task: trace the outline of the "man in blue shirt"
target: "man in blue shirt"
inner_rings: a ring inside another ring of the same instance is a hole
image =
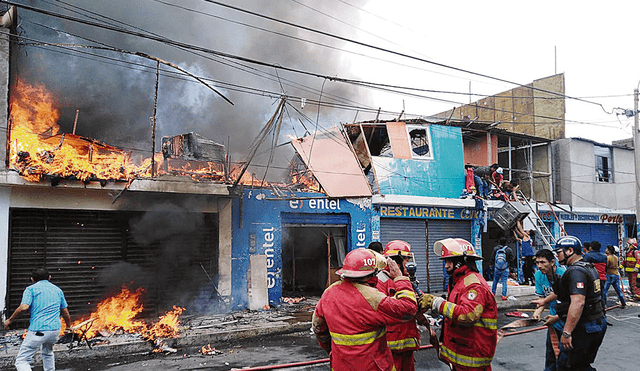
[[[541,298],[533,301],[540,306],[533,313],[533,318],[540,319],[542,311],[545,309],[545,304],[555,297],[552,286],[554,281],[565,272],[565,268],[558,266],[552,251],[548,249],[540,249],[535,256],[538,270],[535,274],[535,281],[536,295]],[[556,351],[558,340],[555,332],[550,328],[547,333],[545,364],[544,371],[552,371],[556,370]],[[549,316],[556,316],[556,299],[550,301],[549,306]],[[561,331],[564,325],[562,321],[558,321],[552,326]],[[548,296],[550,298],[545,300]]]
[[[55,364],[53,346],[57,342],[61,327],[60,316],[64,319],[67,329],[71,327],[71,322],[66,300],[61,289],[49,281],[51,277],[48,271],[44,268],[38,268],[32,272],[31,277],[32,284],[25,289],[20,306],[14,312],[3,324],[6,330],[19,315],[28,310],[30,314],[30,323],[27,334],[22,343],[15,364],[18,371],[31,371],[30,363],[38,349],[42,347],[41,353],[44,371],[55,371]]]

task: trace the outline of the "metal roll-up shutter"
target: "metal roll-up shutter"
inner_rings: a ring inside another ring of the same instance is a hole
[[[426,224],[425,220],[415,219],[394,219],[382,218],[380,221],[380,236],[383,246],[392,240],[402,240],[408,242],[411,246],[417,266],[416,276],[420,283],[419,284],[420,289],[426,292],[430,292],[429,285],[429,281],[427,273],[430,268],[427,263],[427,253],[426,248],[427,244],[426,233]]]
[[[586,223],[565,223],[564,228],[567,234],[567,235],[577,237],[582,242],[592,241],[591,228],[590,224]]]
[[[129,226],[130,222],[141,217],[143,213],[137,212],[73,210],[31,209],[11,208],[10,213],[9,264],[7,309],[12,312],[20,303],[23,290],[30,282],[29,277],[34,268],[44,266],[51,272],[53,282],[64,291],[72,316],[90,313],[94,310],[97,303],[111,293],[106,292],[105,269],[112,268],[117,263],[125,261],[132,264],[126,273],[136,278],[145,267],[150,273],[149,281],[155,287],[149,287],[150,300],[145,303],[145,309],[153,311],[158,305],[163,309],[176,305],[186,306],[198,304],[192,301],[197,297],[210,304],[214,295],[218,266],[218,214],[188,213],[194,216],[189,218],[183,214],[177,216],[173,226],[150,225],[148,231],[150,235],[164,233],[164,237],[144,243],[136,242],[135,233]],[[174,227],[186,219],[197,220],[187,232]],[[157,300],[160,296],[170,301],[162,304]],[[163,295],[169,291],[176,295]],[[159,286],[162,290],[162,295],[158,295]]]
[[[188,233],[170,232],[175,227],[167,226],[168,231],[153,230],[158,235],[148,234],[143,239],[135,235],[141,231],[128,227],[126,237],[126,262],[134,265],[152,280],[146,279],[147,289],[145,300],[150,305],[147,309],[161,312],[171,309],[173,305],[185,307],[192,313],[211,312],[217,304],[216,290],[217,284],[219,247],[218,242],[218,214],[181,213],[175,222],[189,224]],[[134,215],[128,224],[135,225],[139,223],[140,215]],[[150,213],[145,213],[147,220]],[[158,212],[157,217],[162,218]]]
[[[431,289],[434,291],[443,291],[445,283],[445,274],[443,262],[433,251],[433,246],[436,241],[448,238],[462,238],[473,243],[471,239],[471,222],[466,221],[448,220],[428,220],[427,224],[428,236],[429,259],[431,282]]]
[[[619,245],[618,238],[618,225],[614,224],[592,224],[592,228],[591,241],[595,240],[601,243],[601,249],[600,251],[604,253],[607,245],[617,246]]]
[[[59,286],[65,293],[71,315],[84,313],[87,307],[95,305],[96,301],[105,290],[96,283],[99,271],[121,258],[122,240],[121,223],[115,212],[72,210],[10,209],[10,245],[9,308],[15,309],[19,305],[22,292],[29,281],[31,270],[44,265],[50,271],[53,283]],[[32,234],[33,238],[25,238],[28,234]]]

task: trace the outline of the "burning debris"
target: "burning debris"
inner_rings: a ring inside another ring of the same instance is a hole
[[[211,345],[210,343],[205,346],[202,346],[200,350],[198,351],[203,355],[212,355],[221,354],[224,352],[222,352],[218,350],[217,351],[215,347],[211,347]]]
[[[82,331],[82,337],[88,341],[97,336],[109,337],[115,334],[127,333],[140,335],[144,340],[153,342],[156,347],[165,346],[158,340],[164,338],[173,338],[179,335],[180,316],[186,308],[174,306],[172,310],[159,317],[158,321],[151,325],[144,321],[135,319],[145,309],[140,302],[141,295],[145,292],[142,288],[132,292],[123,286],[121,293],[106,299],[99,303],[96,310],[90,315],[88,320],[78,320],[72,324],[71,329],[77,336],[78,331]]]
[[[282,300],[285,303],[292,304],[296,304],[306,300],[306,298],[304,297],[294,297],[296,298],[290,297],[283,297]]]
[[[83,181],[99,180],[128,181],[138,178],[151,178],[153,173],[151,157],[135,159],[133,155],[123,149],[75,134],[61,133],[57,122],[60,116],[53,95],[42,85],[32,86],[19,79],[11,96],[10,120],[8,138],[9,163],[12,168],[29,181],[37,182],[46,177],[75,179]],[[190,177],[194,180],[223,182],[229,177],[225,175],[225,155],[223,146],[194,133],[190,133],[177,136],[163,138],[163,153],[154,153],[154,159],[157,169],[156,174],[166,174]],[[248,174],[243,176],[240,183],[255,186],[259,181]],[[239,169],[231,169],[229,176],[239,175]]]

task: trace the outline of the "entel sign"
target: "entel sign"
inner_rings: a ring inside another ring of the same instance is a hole
[[[335,199],[307,199],[307,204],[309,209],[318,210],[340,210],[340,205],[339,200]],[[304,200],[291,200],[289,203],[290,208],[295,209],[302,209],[304,205]]]

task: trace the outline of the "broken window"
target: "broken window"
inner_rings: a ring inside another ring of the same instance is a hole
[[[594,146],[595,161],[596,173],[596,180],[599,182],[613,182],[613,172],[612,165],[613,167],[611,148],[607,147],[599,146]]]
[[[412,153],[412,158],[428,159],[432,159],[433,157],[430,140],[430,136],[428,126],[416,125],[407,125],[407,129],[409,137]]]

